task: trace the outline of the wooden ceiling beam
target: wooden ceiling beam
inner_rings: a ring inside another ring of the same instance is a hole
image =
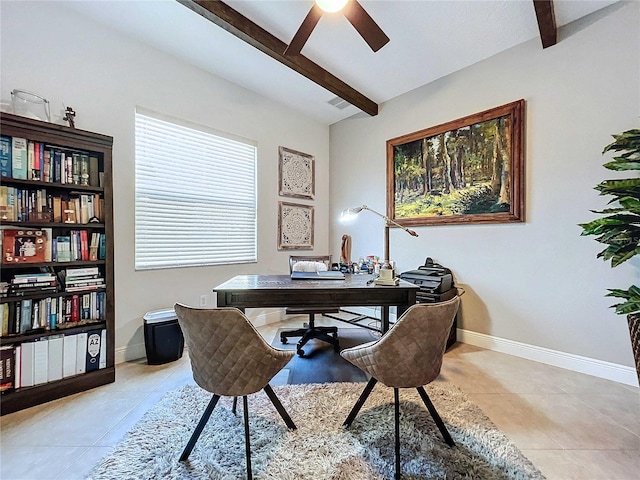
[[[221,1],[215,0],[177,0],[182,4],[232,34],[295,71],[370,115],[375,116],[378,112],[378,105],[374,102],[332,74],[302,55],[284,55],[286,44],[270,33]]]
[[[554,12],[553,0],[533,0],[543,48],[547,48],[556,44],[557,42],[557,31]]]

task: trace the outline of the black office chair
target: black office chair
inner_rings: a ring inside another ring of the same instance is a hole
[[[288,337],[301,337],[297,344],[296,350],[298,355],[302,357],[305,355],[303,348],[306,343],[312,339],[319,339],[332,345],[337,353],[340,349],[337,334],[337,327],[333,326],[328,327],[318,326],[315,325],[315,314],[338,313],[340,308],[334,307],[329,308],[315,307],[288,307],[284,310],[286,314],[302,315],[309,314],[309,322],[302,328],[294,330],[281,332],[280,337],[281,343],[288,344]],[[329,270],[331,267],[331,255],[317,256],[292,256],[289,257],[290,273],[297,271],[308,271]]]

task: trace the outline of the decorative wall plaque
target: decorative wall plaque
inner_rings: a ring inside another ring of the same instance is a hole
[[[301,198],[313,199],[315,194],[315,161],[313,156],[280,146],[279,149],[279,194],[282,196]]]
[[[283,202],[279,202],[278,223],[278,250],[299,249],[304,250],[313,249],[314,243],[314,207],[312,206]]]

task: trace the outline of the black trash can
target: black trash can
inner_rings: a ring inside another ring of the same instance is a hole
[[[174,310],[170,309],[159,310],[147,312],[144,316],[144,335],[147,360],[149,365],[157,365],[167,363],[178,360],[182,356],[184,348],[184,338]]]

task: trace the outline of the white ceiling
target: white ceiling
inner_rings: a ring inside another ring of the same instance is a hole
[[[533,38],[540,38],[532,0],[360,0],[361,4],[390,38],[390,42],[375,54],[341,13],[323,15],[302,51],[304,55],[372,100],[379,104]],[[360,112],[354,105],[341,110],[327,103],[336,96],[173,0],[98,1],[64,2],[69,8],[194,65],[300,111],[326,124],[331,124]],[[226,0],[227,4],[287,44],[312,6],[312,0]],[[554,0],[555,24],[559,27],[615,2],[617,0]]]

